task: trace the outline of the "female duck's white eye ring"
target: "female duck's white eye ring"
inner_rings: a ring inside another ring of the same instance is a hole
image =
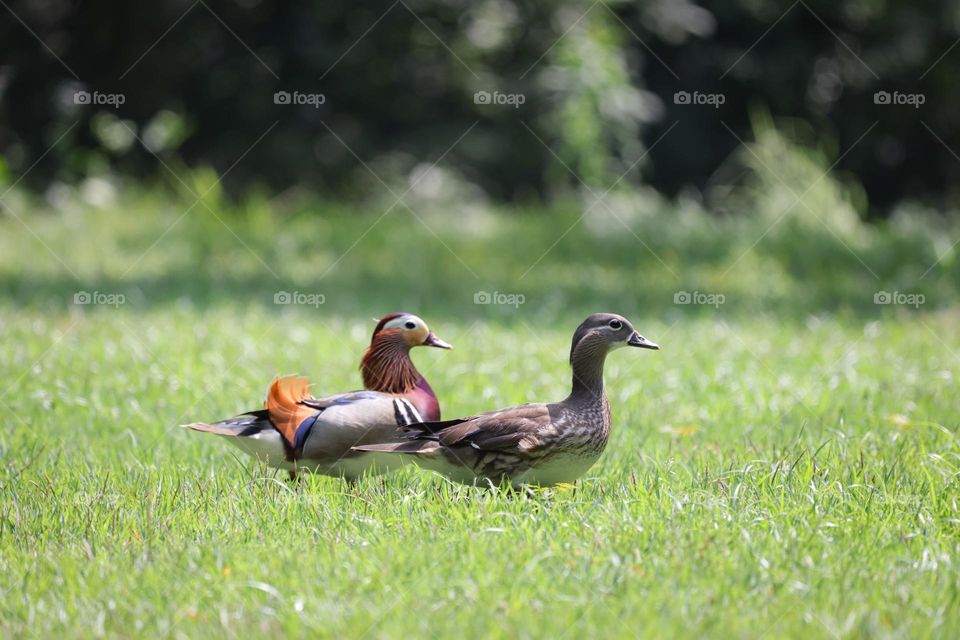
[[[618,330],[622,328],[622,322],[616,319],[612,319],[609,323],[610,328],[615,329],[613,330]]]

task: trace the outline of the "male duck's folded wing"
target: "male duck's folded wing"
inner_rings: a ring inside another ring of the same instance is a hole
[[[360,390],[328,396],[321,398],[309,397],[302,400],[302,404],[311,407],[319,409],[326,409],[334,406],[338,406],[350,404],[364,400],[374,400],[391,397],[390,394],[374,391]]]
[[[393,394],[371,391],[359,391],[304,402],[309,406],[322,410],[322,414],[317,418],[319,422],[331,424],[353,424],[358,426],[393,425],[397,427],[406,427],[421,422],[423,418],[413,403],[406,399]]]
[[[266,405],[270,418],[277,428],[294,447],[301,447],[306,436],[315,424],[338,426],[365,427],[390,424],[403,426],[422,421],[422,417],[410,401],[392,394],[367,390],[355,391],[316,399],[309,393],[307,379],[302,377],[286,377],[275,380],[268,393]]]

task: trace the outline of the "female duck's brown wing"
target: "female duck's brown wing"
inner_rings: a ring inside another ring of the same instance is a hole
[[[541,403],[533,403],[495,411],[455,420],[422,423],[408,426],[405,431],[409,438],[419,441],[434,441],[445,447],[469,446],[480,451],[495,451],[509,449],[531,450],[539,446],[542,435],[554,429],[548,405]]]

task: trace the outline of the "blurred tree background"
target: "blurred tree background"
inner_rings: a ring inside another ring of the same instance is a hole
[[[146,3],[22,0],[5,3],[0,22],[0,146],[7,181],[30,170],[25,182],[41,192],[54,180],[68,183],[103,174],[167,180],[167,167],[214,167],[234,196],[258,184],[275,192],[301,187],[337,198],[361,199],[382,180],[407,182],[437,161],[443,177],[434,187],[499,202],[528,203],[587,190],[603,192],[619,181],[710,203],[752,171],[740,143],[759,137],[758,122],[785,123],[794,144],[818,149],[847,186],[857,214],[882,217],[904,200],[945,210],[956,205],[960,178],[958,88],[960,4],[941,1],[864,0],[775,2],[757,0],[616,2],[478,0],[399,0],[395,3],[245,0],[189,0]],[[677,103],[674,95],[681,92],[723,95],[718,107]],[[922,94],[923,104],[876,104],[876,92]],[[322,104],[277,104],[276,93],[323,95]],[[490,104],[474,97],[480,92],[521,95],[522,104]],[[122,104],[83,103],[80,92],[123,95]]]

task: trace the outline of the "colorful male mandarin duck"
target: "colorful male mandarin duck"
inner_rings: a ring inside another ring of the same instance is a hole
[[[570,356],[573,373],[572,391],[564,401],[550,404],[532,403],[444,422],[430,421],[406,427],[407,442],[354,446],[356,450],[409,459],[421,466],[441,473],[458,482],[488,481],[497,484],[505,481],[515,486],[526,484],[548,485],[573,482],[589,469],[599,457],[606,446],[611,424],[611,415],[603,383],[603,372],[606,356],[610,351],[626,346],[657,350],[659,346],[641,336],[623,316],[598,312],[587,318],[574,332]]]
[[[374,457],[350,451],[352,446],[367,443],[397,441],[402,437],[398,428],[415,423],[440,420],[440,407],[433,390],[411,361],[408,351],[415,346],[427,346],[449,349],[453,347],[432,333],[422,319],[411,314],[395,313],[381,318],[374,331],[371,342],[360,363],[365,390],[318,398],[309,395],[307,378],[291,376],[276,379],[269,388],[264,408],[212,424],[192,423],[183,427],[225,436],[242,449],[276,467],[293,471],[302,470],[354,478],[368,469]]]

